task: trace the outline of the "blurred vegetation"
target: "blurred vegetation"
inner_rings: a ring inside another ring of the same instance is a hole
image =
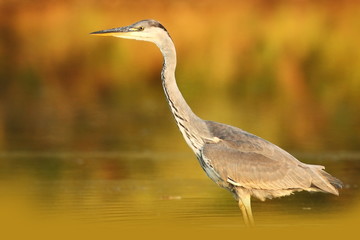
[[[81,151],[159,149],[182,149],[186,148],[172,120],[164,99],[159,78],[162,61],[161,55],[156,47],[146,43],[109,38],[96,38],[87,34],[92,31],[131,24],[138,20],[149,18],[157,19],[165,25],[172,36],[178,51],[178,62],[177,77],[179,85],[190,105],[201,117],[235,125],[290,149],[303,150],[359,150],[360,138],[360,48],[360,1],[321,1],[299,0],[288,1],[274,0],[239,1],[231,0],[220,1],[164,1],[84,0],[46,1],[6,0],[0,3],[0,150],[77,150]]]

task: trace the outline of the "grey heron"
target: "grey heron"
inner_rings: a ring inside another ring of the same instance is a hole
[[[341,181],[324,171],[324,166],[307,164],[301,162],[284,150],[268,141],[238,128],[217,122],[204,120],[195,115],[183,97],[177,85],[175,77],[176,60],[176,51],[173,41],[165,27],[155,20],[143,20],[128,26],[92,32],[91,34],[110,36],[151,42],[156,44],[162,53],[164,60],[161,76],[162,84],[165,95],[177,125],[186,142],[195,154],[202,168],[211,179],[220,186],[230,191],[238,202],[244,221],[246,225],[253,225],[254,223],[251,207],[251,196],[262,200],[286,196],[298,191],[308,191],[323,192],[338,195],[338,188],[342,187]]]

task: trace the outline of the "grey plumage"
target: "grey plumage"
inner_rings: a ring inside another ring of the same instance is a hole
[[[211,163],[214,170],[220,175],[221,179],[225,181],[219,184],[230,189],[239,187],[253,196],[261,200],[288,195],[295,191],[307,190],[308,191],[318,191],[327,192],[338,195],[338,191],[335,187],[341,186],[341,182],[335,178],[323,171],[323,166],[304,164],[285,151],[273,144],[261,138],[234,127],[214,122],[207,121],[207,126],[212,134],[220,139],[218,143],[205,144],[202,151],[202,157],[207,159]]]
[[[324,166],[306,164],[299,161],[287,152],[273,144],[261,138],[235,127],[215,122],[202,120],[194,114],[178,89],[175,78],[176,58],[176,51],[172,40],[165,27],[155,20],[144,20],[128,26],[95,32],[92,34],[109,35],[124,38],[153,42],[160,48],[164,58],[164,62],[161,77],[165,95],[176,122],[186,142],[194,152],[207,175],[220,186],[232,192],[238,201],[245,223],[251,225],[253,221],[250,200],[251,196],[262,200],[285,196],[297,191],[314,191],[330,193],[335,195],[339,194],[337,188],[341,188],[342,182],[324,171]]]

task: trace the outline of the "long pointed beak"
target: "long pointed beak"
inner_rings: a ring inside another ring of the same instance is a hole
[[[130,27],[118,27],[120,28],[115,28],[104,30],[97,31],[89,33],[92,34],[102,36],[111,36],[120,37],[127,34],[127,33],[131,32],[130,29]]]
[[[133,26],[134,25],[130,25],[128,26],[115,28],[104,30],[97,31],[90,33],[98,36],[110,36],[128,39],[142,40],[146,41],[150,41],[149,38],[148,34],[144,33],[143,29],[140,30],[140,29]]]

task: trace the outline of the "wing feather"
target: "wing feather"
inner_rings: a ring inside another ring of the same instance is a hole
[[[222,141],[215,143],[206,144],[203,149],[203,153],[206,158],[210,159],[215,170],[223,177],[229,177],[243,186],[248,188],[269,189],[276,190],[283,189],[308,188],[311,184],[311,177],[307,169],[307,165],[302,163],[284,150],[269,142],[261,138],[235,127],[210,121],[207,121],[208,128],[211,133]]]
[[[206,142],[202,149],[202,157],[211,164],[213,171],[225,181],[235,186],[240,186],[249,190],[260,199],[282,196],[287,195],[296,190],[319,191],[327,192],[338,195],[338,190],[335,188],[341,188],[342,184],[341,181],[325,172],[323,166],[306,164],[299,161],[293,156],[277,146],[259,137],[232,126],[210,121],[205,121],[211,135],[218,140]]]
[[[230,178],[241,186],[250,189],[261,189],[272,190],[304,188],[310,187],[311,183],[311,178],[304,168],[291,162],[284,161],[283,158],[276,159],[264,155],[259,152],[245,152],[238,148],[235,148],[225,142],[221,142],[213,144],[206,144],[203,149],[202,153],[205,158],[210,160],[215,171],[220,175],[222,179],[226,179]]]

